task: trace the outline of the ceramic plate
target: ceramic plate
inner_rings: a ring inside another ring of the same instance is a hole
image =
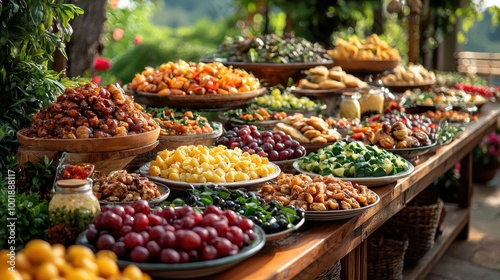
[[[305,211],[305,219],[309,221],[329,221],[346,219],[354,217],[360,214],[367,209],[372,207],[379,203],[380,197],[375,193],[377,200],[373,203],[363,207],[355,209],[339,210],[315,211]]]
[[[396,154],[410,161],[415,160],[418,156],[423,155],[429,152],[433,146],[434,147],[436,145],[436,141],[432,144],[427,146],[408,148],[387,149],[384,149],[394,154]]]
[[[262,249],[266,241],[266,237],[264,232],[259,226],[254,226],[255,240],[249,245],[241,249],[239,253],[235,255],[212,260],[186,263],[174,264],[150,263],[138,263],[127,261],[118,260],[117,263],[121,268],[132,264],[137,266],[145,273],[146,273],[155,279],[191,279],[203,277],[219,273],[232,267],[244,260],[249,258]],[[84,234],[81,234],[76,243],[91,247],[87,241]]]
[[[144,176],[148,177],[152,181],[163,183],[172,189],[183,190],[189,189],[193,186],[210,184],[212,182],[200,183],[191,183],[180,181],[171,180],[156,176],[149,175],[149,171],[150,163],[148,162],[139,168],[139,173]],[[220,183],[216,183],[217,185],[224,186],[227,188],[238,188],[256,185],[264,183],[275,178],[279,175],[281,171],[279,167],[275,164],[270,162],[269,164],[275,167],[275,171],[266,177],[240,182],[234,182],[226,183],[222,182]]]
[[[395,182],[399,179],[403,178],[412,173],[414,169],[414,167],[410,162],[406,160],[408,168],[406,171],[394,175],[378,177],[358,177],[360,178],[350,177],[346,178],[340,177],[336,177],[339,179],[345,181],[350,181],[353,183],[357,183],[369,187],[373,187],[386,185]],[[298,165],[298,161],[295,161],[293,164],[294,167],[298,172],[306,174],[312,177],[320,176],[319,174],[302,170]]]
[[[158,188],[159,193],[160,191],[160,196],[156,198],[146,200],[148,201],[150,205],[154,206],[159,204],[167,199],[170,193],[170,189],[166,186],[162,184],[155,182]],[[99,201],[101,205],[122,205],[131,204],[135,202],[136,201],[120,202],[110,202],[101,200]]]
[[[266,241],[272,241],[280,239],[285,237],[289,235],[294,231],[301,227],[304,223],[305,222],[305,218],[304,218],[295,225],[288,229],[277,233],[270,234],[266,234]]]

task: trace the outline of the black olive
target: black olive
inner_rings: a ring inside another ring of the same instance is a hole
[[[280,231],[280,225],[277,223],[272,223],[270,226],[270,231],[271,233],[275,233]]]
[[[235,205],[235,203],[233,201],[229,200],[225,201],[221,206],[222,206],[226,209],[233,209]]]
[[[255,193],[253,192],[249,192],[247,193],[250,198],[256,200],[257,198]]]
[[[269,202],[269,205],[271,208],[282,207],[282,205],[279,201],[275,200],[273,200]]]
[[[289,224],[287,220],[285,219],[279,218],[281,219],[278,219],[276,223],[278,224],[281,230],[287,229],[288,228],[288,224]]]
[[[271,228],[271,224],[268,222],[264,222],[259,226],[261,226],[263,230],[267,233],[272,233]]]

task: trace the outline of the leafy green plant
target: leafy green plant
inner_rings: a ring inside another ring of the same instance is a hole
[[[19,192],[24,193],[31,193],[36,194],[42,199],[46,199],[49,197],[53,184],[56,172],[56,165],[54,161],[45,156],[42,161],[34,162],[26,162],[22,169],[22,181],[23,179],[22,187],[19,188]]]
[[[18,143],[14,135],[17,131],[29,125],[31,115],[49,105],[64,90],[64,86],[59,82],[60,74],[49,68],[55,51],[60,50],[65,56],[64,42],[69,40],[72,33],[70,21],[84,11],[71,4],[66,4],[64,0],[43,1],[39,0],[7,0],[2,2],[0,13],[0,22],[2,27],[0,31],[0,103],[4,105],[0,107],[0,133],[2,157],[0,161],[0,168],[10,167],[15,165],[16,154]]]
[[[15,203],[14,214],[17,219],[15,222],[15,244],[8,243],[10,239],[4,238],[0,238],[0,248],[8,248],[14,245],[18,248],[22,246],[31,239],[47,239],[47,234],[49,221],[48,212],[48,200],[39,200],[38,196],[34,194],[17,193],[14,195]],[[4,207],[0,207],[0,235],[5,237],[10,235],[8,225],[12,222],[7,219],[12,218],[9,207],[7,207],[9,198],[7,188],[2,186],[0,189],[0,205],[4,205]]]

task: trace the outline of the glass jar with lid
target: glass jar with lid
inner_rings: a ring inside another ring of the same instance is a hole
[[[361,97],[359,101],[361,109],[361,116],[368,116],[374,114],[381,114],[384,109],[384,96],[383,92],[379,89],[369,89],[369,90],[361,93]]]
[[[360,94],[356,92],[344,92],[342,96],[341,101],[339,105],[339,114],[341,118],[352,119],[360,119],[361,113],[360,104],[359,102]]]
[[[49,220],[48,241],[53,244],[58,243],[68,246],[74,244],[79,234],[84,231],[100,211],[100,205],[98,200],[92,192],[92,181],[88,179],[62,179],[55,182],[55,192],[49,204]]]

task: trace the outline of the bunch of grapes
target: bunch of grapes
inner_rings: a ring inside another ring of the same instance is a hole
[[[235,127],[217,140],[215,144],[227,146],[232,149],[239,147],[245,152],[252,154],[257,154],[263,157],[267,157],[271,161],[279,161],[300,158],[306,154],[306,149],[298,142],[282,131],[278,131],[274,132],[270,130],[260,132],[256,126],[252,125],[242,125],[241,128]]]
[[[151,212],[148,202],[144,200],[139,200],[130,205],[123,206],[119,205],[103,207],[103,211],[96,217],[93,224],[89,225],[86,235],[87,240],[99,250],[110,250],[116,253],[119,259],[141,263],[150,262],[158,262],[170,264],[211,260],[237,254],[243,247],[251,243],[255,238],[252,221],[237,214],[230,210],[222,210],[215,206],[206,206],[202,213],[189,206],[175,208],[168,206]]]

